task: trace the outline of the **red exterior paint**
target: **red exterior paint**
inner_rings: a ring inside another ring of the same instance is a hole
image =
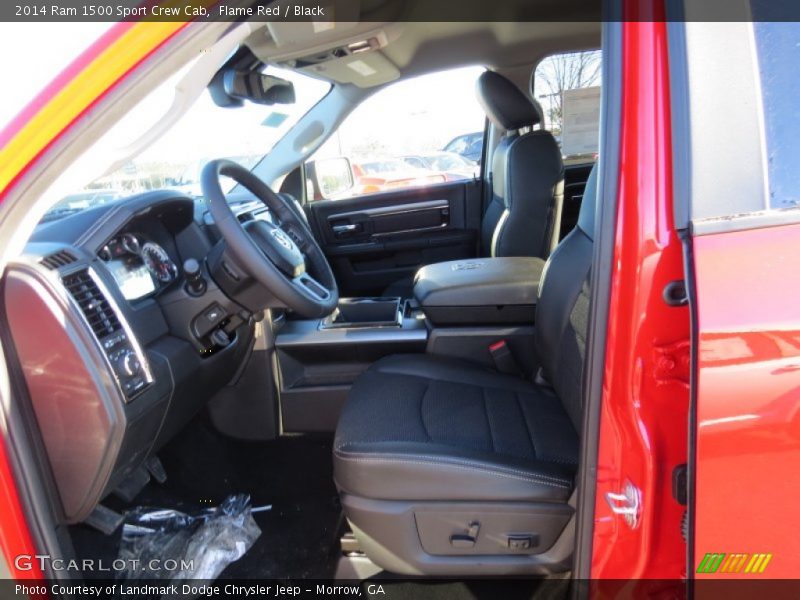
[[[666,27],[664,22],[623,22],[622,123],[618,188],[618,208],[601,414],[592,565],[592,578],[681,578],[685,573],[685,546],[679,530],[684,509],[672,498],[671,479],[673,468],[687,461],[688,375],[688,344],[690,329],[688,308],[669,307],[661,297],[667,283],[683,278],[682,249],[672,222],[671,147]],[[613,515],[606,500],[607,492],[620,492],[628,479],[642,491],[641,524],[632,530],[620,516]],[[613,595],[612,588],[595,588],[600,596]],[[629,13],[625,16],[646,19],[649,15]]]
[[[707,552],[774,554],[762,577],[777,578],[797,578],[800,573],[800,538],[796,526],[800,481],[796,474],[800,471],[800,311],[797,306],[800,295],[800,224],[695,237],[693,245],[697,283],[699,346],[695,544],[694,569]],[[755,576],[741,573],[724,577],[751,578]]]
[[[14,563],[14,557],[24,554],[29,555],[35,555],[35,549],[19,499],[13,475],[10,468],[4,441],[0,440],[0,508],[0,546],[12,577],[18,579],[41,579],[43,575],[36,564],[34,569],[27,571],[18,570]]]

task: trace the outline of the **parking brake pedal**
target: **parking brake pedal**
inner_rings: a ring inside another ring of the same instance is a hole
[[[124,516],[100,504],[98,504],[84,522],[87,525],[101,532],[105,535],[112,535],[124,521]]]
[[[152,477],[160,484],[164,484],[167,479],[167,475],[162,463],[157,456],[154,455],[146,460],[145,466]]]

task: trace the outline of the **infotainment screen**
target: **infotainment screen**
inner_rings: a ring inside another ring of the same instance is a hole
[[[156,290],[155,282],[150,272],[143,262],[128,260],[112,260],[105,263],[112,274],[123,295],[126,300],[134,300],[150,294]]]

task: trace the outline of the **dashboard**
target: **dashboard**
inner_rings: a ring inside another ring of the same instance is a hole
[[[151,295],[177,280],[180,274],[179,268],[165,250],[157,243],[140,234],[125,233],[111,239],[98,253],[98,258],[103,261],[111,274],[125,299],[129,301],[137,300]]]
[[[10,330],[56,486],[67,523],[84,521],[99,501],[128,479],[235,377],[249,357],[255,330],[253,314],[218,286],[211,269],[225,244],[213,223],[208,222],[205,204],[174,191],[159,189],[38,225],[22,256],[8,266],[8,285],[4,292]],[[192,278],[180,267],[194,258]]]

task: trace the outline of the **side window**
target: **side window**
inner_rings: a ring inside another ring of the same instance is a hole
[[[800,134],[800,112],[797,107],[800,96],[800,71],[797,66],[800,62],[800,23],[786,22],[755,22],[754,28],[760,75],[767,157],[767,168],[769,184],[769,207],[775,209],[800,207],[800,156],[798,141]]]
[[[424,187],[455,181],[471,179],[479,174],[485,116],[475,97],[475,82],[484,69],[480,67],[469,67],[426,75],[396,83],[378,92],[358,106],[307,163],[307,197],[310,201],[324,199],[339,199],[416,187]]]
[[[541,104],[545,118],[544,128],[551,131],[560,144],[565,164],[578,164],[596,160],[598,151],[601,78],[601,51],[593,50],[552,55],[544,59],[538,64],[534,73],[533,89],[535,97]]]

